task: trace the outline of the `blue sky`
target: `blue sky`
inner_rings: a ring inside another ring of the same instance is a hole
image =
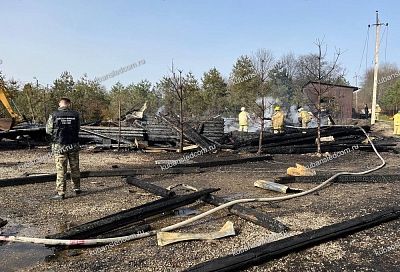
[[[44,0],[32,1],[18,0],[8,1],[0,0],[1,35],[0,50],[0,69],[8,79],[12,77],[22,82],[33,81],[33,77],[37,77],[42,85],[50,84],[64,71],[70,71],[76,79],[85,73],[91,78],[99,77],[118,69],[144,59],[146,64],[102,83],[108,87],[119,81],[124,84],[147,79],[154,83],[168,73],[172,58],[177,67],[187,72],[192,71],[199,80],[204,72],[215,66],[227,78],[239,55],[250,54],[260,48],[270,49],[277,58],[286,53],[291,52],[297,55],[315,52],[316,48],[313,43],[318,38],[323,38],[328,46],[328,54],[333,55],[335,47],[344,51],[340,61],[347,70],[347,79],[354,84],[354,73],[365,71],[365,60],[359,72],[359,67],[367,31],[367,25],[375,23],[375,10],[379,10],[381,21],[389,23],[386,57],[388,62],[398,63],[400,59],[400,51],[395,46],[400,44],[399,16],[400,2],[380,0],[369,1],[285,0],[276,1],[246,0],[231,1],[225,0],[210,0],[196,1],[192,0],[106,1],[58,1]],[[375,31],[371,28],[368,58],[372,65]],[[381,61],[385,60],[386,37],[382,42]]]

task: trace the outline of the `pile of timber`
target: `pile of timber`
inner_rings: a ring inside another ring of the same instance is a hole
[[[180,128],[178,119],[174,117],[158,116],[147,116],[145,119],[140,121],[140,124],[136,123],[131,126],[121,126],[121,143],[128,144],[132,143],[135,139],[139,141],[148,141],[149,144],[168,144],[177,145],[179,142]],[[220,141],[224,136],[224,120],[221,118],[214,118],[210,120],[198,121],[191,121],[185,122],[184,129],[184,134],[186,139],[202,147],[207,147],[213,144],[214,141]],[[100,143],[110,142],[117,143],[119,138],[119,126],[82,126],[79,136],[81,143],[93,142]]]
[[[79,134],[80,140],[85,141],[104,142],[104,140],[110,140],[113,142],[118,142],[119,134],[119,127],[115,127],[91,126],[82,126]],[[128,127],[121,127],[121,142],[126,143],[132,143],[135,139],[140,140],[144,140],[145,136],[144,128]]]
[[[317,129],[312,128],[304,130],[298,129],[288,132],[280,134],[266,134],[263,138],[263,148],[265,152],[272,154],[293,154],[314,153],[316,150]],[[372,147],[368,144],[363,142],[366,138],[363,132],[359,128],[347,127],[323,127],[321,130],[321,137],[326,137],[333,136],[334,141],[321,143],[321,152],[335,152],[344,150],[357,145],[359,150],[372,151]],[[233,133],[230,138],[222,147],[253,152],[258,151],[259,136],[249,139],[240,138],[240,133],[236,138]],[[379,151],[390,151],[396,144],[392,142],[384,141],[381,142],[377,141],[375,145]],[[365,131],[369,131],[369,127],[364,127]]]
[[[14,127],[10,130],[6,131],[0,131],[0,140],[4,138],[5,139],[15,140],[20,137],[26,137],[33,140],[40,141],[46,141],[46,134],[45,127],[43,126],[38,125],[34,124],[22,124],[24,125],[19,125]]]
[[[146,139],[150,142],[148,143],[171,143],[176,144],[179,140],[179,134],[172,128],[166,124],[161,120],[156,118],[153,115],[153,117],[146,118],[148,119],[143,123],[147,137]]]
[[[214,140],[209,139],[203,135],[200,134],[196,129],[192,127],[190,123],[185,122],[183,125],[183,132],[184,138],[188,140],[202,148],[208,149],[210,146],[215,144]],[[181,133],[181,128],[179,119],[176,117],[170,116],[158,115],[157,118],[159,119],[178,133]]]
[[[192,127],[196,127],[197,128],[197,132],[205,137],[214,141],[219,142],[224,136],[224,119],[219,117],[220,118],[214,118],[210,120],[198,121],[192,122],[190,123]]]

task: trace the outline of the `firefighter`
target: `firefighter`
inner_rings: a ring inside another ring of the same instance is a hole
[[[241,111],[239,114],[239,131],[242,132],[248,132],[248,124],[249,116],[248,112],[245,111],[245,107],[243,107],[242,106]]]
[[[71,178],[75,195],[81,194],[80,181],[79,156],[79,140],[78,136],[80,128],[80,117],[78,112],[70,109],[71,103],[70,99],[66,98],[62,98],[59,102],[59,106],[58,110],[50,114],[46,127],[46,133],[52,135],[52,150],[55,160],[57,176],[56,183],[56,188],[57,194],[50,199],[61,200],[65,198],[67,164],[69,163],[71,170]]]
[[[298,116],[298,122],[302,124],[302,128],[307,128],[309,123],[310,123],[312,116],[311,114],[302,108],[299,108],[298,111],[299,115]]]
[[[400,111],[399,109],[398,113],[393,116],[394,122],[394,130],[393,134],[396,135],[400,135]]]
[[[284,120],[284,114],[281,110],[280,106],[275,106],[275,109],[274,107],[275,112],[272,117],[271,119],[272,121],[273,133],[276,134],[281,133],[283,132]]]

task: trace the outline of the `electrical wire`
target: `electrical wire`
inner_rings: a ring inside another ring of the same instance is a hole
[[[364,52],[365,54],[369,53],[364,50],[366,49],[368,45],[367,45],[369,38],[369,34],[370,28],[369,25],[367,31],[366,35],[363,49],[361,58],[359,68],[357,73],[358,75],[361,69],[362,64],[364,56]],[[367,50],[368,52],[368,49]]]
[[[338,125],[334,127],[355,127],[360,129],[365,134],[375,153],[381,161],[381,164],[371,169],[359,172],[348,172],[346,171],[337,173],[323,182],[319,185],[309,190],[303,192],[285,196],[264,198],[248,198],[235,200],[231,201],[205,212],[183,221],[160,229],[161,230],[155,230],[144,233],[134,234],[128,236],[100,239],[73,240],[49,239],[29,237],[7,236],[0,236],[0,241],[18,242],[51,245],[96,245],[114,243],[121,243],[139,239],[156,235],[160,231],[169,231],[176,230],[225,208],[227,208],[239,203],[262,202],[282,201],[296,198],[316,192],[329,184],[339,176],[344,175],[364,175],[378,170],[384,167],[386,163],[382,156],[379,153],[369,136],[363,128],[359,126],[347,125]]]

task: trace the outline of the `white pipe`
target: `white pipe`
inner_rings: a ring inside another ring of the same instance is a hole
[[[50,239],[35,238],[31,237],[0,236],[0,241],[32,243],[51,245],[94,245],[114,243],[121,243],[155,235],[159,231],[170,231],[175,230],[207,216],[220,210],[240,203],[257,202],[266,202],[287,200],[307,195],[312,193],[324,187],[325,186],[337,177],[341,175],[364,175],[378,170],[385,166],[386,162],[379,153],[366,132],[362,127],[349,125],[339,126],[340,127],[357,127],[363,131],[370,143],[374,151],[382,162],[378,167],[360,172],[341,172],[334,175],[319,185],[309,190],[295,194],[286,196],[266,198],[251,198],[234,200],[214,208],[208,211],[183,221],[173,225],[165,227],[157,231],[157,230],[150,231],[145,233],[135,234],[127,236],[110,238],[100,239],[72,240]]]

